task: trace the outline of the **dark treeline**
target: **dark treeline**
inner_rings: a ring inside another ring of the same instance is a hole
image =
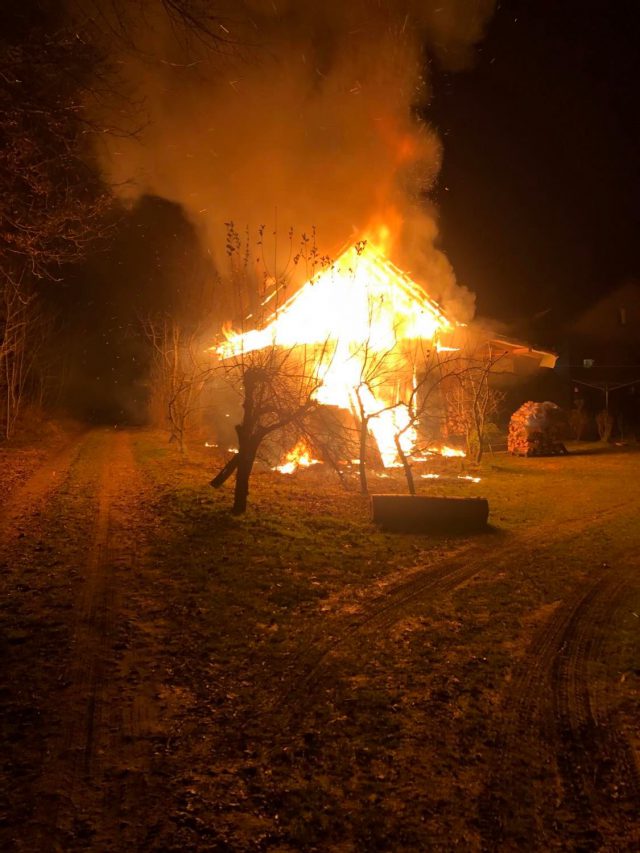
[[[171,317],[186,326],[197,323],[204,308],[210,313],[215,305],[215,274],[209,258],[202,250],[197,233],[178,205],[157,197],[143,196],[131,209],[114,208],[110,240],[82,263],[67,269],[58,287],[48,289],[43,299],[48,309],[58,319],[55,338],[62,341],[59,398],[62,407],[78,417],[96,421],[142,423],[149,417],[150,371],[152,356],[146,327],[153,318]]]
[[[203,253],[196,233],[179,206],[158,198],[142,197],[132,206],[125,207],[103,181],[96,157],[96,139],[105,134],[117,134],[119,129],[98,120],[95,103],[117,97],[119,108],[133,113],[141,107],[118,90],[118,78],[110,64],[108,38],[119,40],[125,31],[110,30],[97,11],[74,17],[72,7],[45,0],[31,0],[3,9],[0,33],[0,434],[6,439],[19,430],[22,416],[60,406],[85,419],[139,421],[146,418],[150,345],[144,334],[144,320],[165,312],[188,322],[189,303],[202,311],[202,299],[192,300],[194,287],[201,295],[213,280],[212,269]],[[111,20],[124,21],[127,5],[106,4]],[[208,27],[206,13],[200,19],[182,18],[188,27]],[[181,18],[181,3],[171,3],[170,13]]]

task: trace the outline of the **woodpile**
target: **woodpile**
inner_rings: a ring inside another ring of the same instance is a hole
[[[556,404],[549,402],[538,403],[530,401],[524,404],[511,416],[508,435],[508,450],[512,455],[525,456],[537,456],[567,454],[567,450],[563,442],[566,431],[566,419],[563,411]]]

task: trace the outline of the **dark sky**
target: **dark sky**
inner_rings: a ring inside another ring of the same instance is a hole
[[[473,69],[463,73],[436,75],[434,99],[428,114],[444,138],[444,165],[435,197],[441,210],[442,243],[455,267],[459,281],[476,292],[479,313],[507,319],[551,309],[550,324],[555,325],[625,279],[639,274],[640,201],[639,130],[640,33],[638,0],[504,0],[496,12]]]

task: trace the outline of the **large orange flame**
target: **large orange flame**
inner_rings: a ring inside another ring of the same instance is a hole
[[[371,417],[370,430],[378,445],[384,466],[390,467],[398,464],[395,439],[398,435],[403,451],[409,454],[417,438],[406,405],[401,405],[398,382],[388,382],[389,375],[409,372],[411,382],[411,366],[406,363],[406,342],[426,341],[441,349],[450,349],[439,340],[454,330],[455,325],[423,290],[386,257],[379,244],[367,239],[359,242],[345,251],[335,263],[320,272],[270,315],[262,328],[242,333],[224,329],[225,341],[215,349],[225,359],[270,347],[316,346],[319,354],[316,370],[320,383],[315,395],[318,402],[336,406]],[[375,232],[380,243],[389,244],[389,230],[380,225]],[[374,363],[386,373],[387,381],[379,381],[371,367]]]

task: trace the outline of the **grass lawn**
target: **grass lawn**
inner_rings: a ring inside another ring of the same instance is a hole
[[[242,519],[230,516],[230,486],[216,492],[207,485],[218,464],[204,448],[193,448],[184,460],[151,433],[136,434],[135,457],[153,486],[152,528],[147,557],[176,594],[164,626],[176,660],[164,689],[173,724],[161,760],[175,793],[170,833],[163,823],[164,843],[213,849],[350,850],[480,849],[484,848],[581,849],[589,842],[615,851],[632,838],[628,818],[640,793],[618,779],[618,798],[611,793],[620,757],[605,745],[593,746],[593,763],[613,766],[601,787],[568,771],[576,750],[590,748],[579,741],[579,707],[562,710],[571,689],[588,693],[588,725],[608,725],[624,746],[625,760],[637,761],[640,583],[638,577],[640,453],[636,447],[571,446],[568,457],[529,459],[487,455],[478,472],[480,484],[419,480],[421,494],[485,495],[490,502],[490,532],[469,538],[386,534],[371,526],[367,499],[341,488],[334,478],[314,469],[289,476],[259,470],[252,479],[249,512]],[[400,472],[387,479],[370,478],[374,492],[404,491]],[[571,676],[563,674],[565,649],[577,643]]]

